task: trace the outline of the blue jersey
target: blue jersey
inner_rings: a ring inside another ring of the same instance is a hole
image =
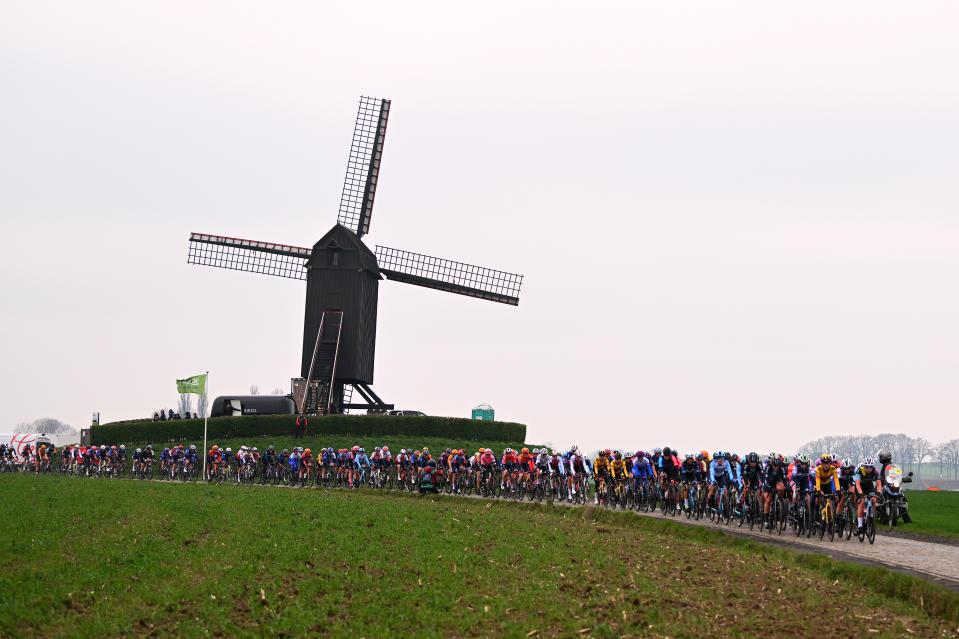
[[[358,453],[354,460],[354,464],[357,468],[361,468],[364,466],[369,466],[370,464],[369,460],[365,453]]]
[[[633,476],[640,479],[654,476],[653,475],[653,470],[650,461],[645,457],[633,457],[632,472]]]
[[[722,458],[717,458],[710,463],[709,470],[709,477],[711,482],[722,482],[730,478],[730,465]]]

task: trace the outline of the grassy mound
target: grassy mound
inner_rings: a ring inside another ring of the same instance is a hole
[[[959,609],[941,605],[957,595],[913,579],[926,593],[925,608],[884,594],[854,574],[834,576],[808,557],[744,543],[714,543],[707,532],[677,534],[669,524],[601,511],[464,499],[378,493],[174,484],[5,475],[0,480],[9,512],[31,515],[0,518],[0,636],[371,636],[673,636],[801,636],[828,618],[829,626],[872,637],[944,636],[956,627],[945,620]]]
[[[382,437],[396,435],[412,437],[437,437],[470,441],[525,441],[526,426],[518,423],[432,416],[331,415],[320,417],[310,417],[308,432],[314,435],[348,434],[357,437]],[[119,422],[101,425],[91,429],[91,442],[95,444],[141,444],[184,439],[202,439],[204,424],[202,418],[161,422],[143,421]],[[208,425],[208,435],[213,438],[258,437],[264,435],[286,436],[295,433],[294,417],[290,415],[248,415],[233,417],[210,418]]]

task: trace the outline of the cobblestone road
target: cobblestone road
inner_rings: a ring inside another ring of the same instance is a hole
[[[796,537],[789,527],[780,535],[737,527],[735,523],[728,525],[718,525],[706,519],[698,521],[682,517],[666,517],[658,512],[652,513],[639,513],[637,515],[671,520],[679,523],[713,528],[734,535],[739,535],[762,542],[830,555],[840,559],[876,563],[892,568],[917,573],[952,589],[959,590],[959,546],[883,535],[877,535],[875,543],[861,542],[854,536],[849,541],[837,539],[832,543],[825,539]]]

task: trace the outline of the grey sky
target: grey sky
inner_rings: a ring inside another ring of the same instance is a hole
[[[96,409],[108,420],[147,415],[160,406],[175,406],[174,379],[210,369],[213,394],[288,386],[299,365],[304,283],[185,264],[190,230],[309,246],[334,224],[358,96],[365,93],[394,100],[369,241],[526,274],[519,308],[512,308],[395,283],[381,285],[375,390],[400,407],[465,417],[478,402],[491,402],[500,418],[527,422],[530,442],[789,450],[820,434],[901,430],[940,441],[956,436],[959,379],[958,222],[959,46],[956,3],[735,3],[514,3],[284,3],[6,2],[0,4],[0,197],[3,419],[7,427],[45,414],[79,425]]]

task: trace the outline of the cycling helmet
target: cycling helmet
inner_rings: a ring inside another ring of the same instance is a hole
[[[303,452],[306,454],[311,454],[311,450],[308,448]]]
[[[232,448],[228,447],[226,449],[227,454],[228,453],[232,453]]]
[[[522,454],[528,454],[530,451],[528,447],[524,447],[521,451]]]
[[[713,459],[723,457],[723,453],[720,451],[715,451],[713,455]]]
[[[145,447],[149,450],[152,450],[152,445],[148,445]]]
[[[423,449],[423,453],[429,453],[429,449],[428,447],[424,447]]]
[[[668,457],[672,455],[672,451],[670,447],[669,448],[668,446],[663,448],[662,453],[663,455]]]
[[[892,455],[889,451],[885,450],[880,450],[877,454],[878,459],[881,464],[887,464],[892,462]]]
[[[606,456],[610,457],[611,455],[612,457],[612,452],[610,449],[606,449]]]
[[[824,454],[820,457],[820,461],[824,464],[831,464],[833,459],[831,455],[827,453],[825,454]]]
[[[732,455],[730,452],[726,451],[723,455],[726,460],[729,461],[732,459]]]
[[[747,462],[750,463],[757,463],[761,460],[760,459],[759,455],[755,452],[750,452],[747,456]]]
[[[492,454],[492,450],[488,448],[485,449],[485,454]]]
[[[620,460],[621,460],[622,456],[620,452],[618,451],[616,451],[614,455],[615,455],[615,459]]]
[[[268,451],[274,451],[274,447],[275,446],[272,445],[268,446]]]
[[[845,469],[847,469],[852,468],[853,464],[851,460],[847,458],[845,459],[844,459],[840,462],[840,466]]]
[[[875,466],[875,462],[873,458],[871,457],[866,457],[862,462],[862,466],[866,468],[874,468]]]
[[[100,450],[106,450],[106,445],[101,445],[100,448]]]
[[[801,454],[796,457],[796,461],[799,463],[804,464],[809,464],[810,460],[808,456],[804,454]]]
[[[382,452],[387,452],[389,451],[389,447],[387,446],[383,446],[382,448]]]
[[[360,447],[359,452],[365,454],[365,448],[361,448]]]
[[[140,448],[138,448],[134,451],[139,454],[140,453],[142,452]]]
[[[507,447],[504,451],[504,454],[509,454],[513,453],[513,450],[511,448]]]
[[[283,449],[282,454],[289,454],[289,450],[287,449]]]
[[[196,448],[196,446],[194,445],[190,445],[190,450],[195,450]]]
[[[607,455],[606,451],[604,450],[600,450],[599,452],[599,456],[602,458],[606,457]]]
[[[125,450],[125,445],[121,444],[119,447],[120,450]]]
[[[170,452],[170,448],[167,447],[163,449],[163,452],[166,453]]]
[[[357,452],[361,451],[360,450],[360,447],[358,446],[353,446],[352,451]]]
[[[257,447],[253,447],[252,450],[252,452],[258,452],[258,448]]]
[[[694,459],[694,455],[691,453],[686,453],[685,455],[685,459],[689,460],[693,460]]]
[[[212,448],[213,451],[218,451],[218,447],[217,445],[213,445]]]
[[[778,459],[778,454],[774,452],[770,452],[768,456],[769,461],[770,460],[773,460]]]

